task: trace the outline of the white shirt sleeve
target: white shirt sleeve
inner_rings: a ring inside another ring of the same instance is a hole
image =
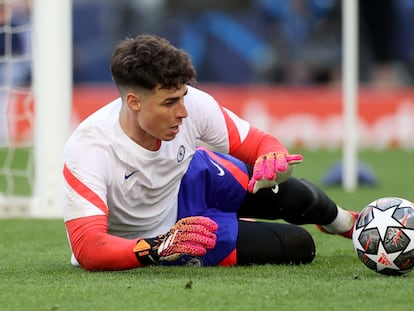
[[[212,147],[219,152],[229,153],[231,144],[240,144],[246,137],[250,128],[250,124],[236,115],[236,114],[220,105],[212,96],[200,90],[190,87],[185,99],[186,107],[190,116],[183,122],[189,122],[198,140]]]

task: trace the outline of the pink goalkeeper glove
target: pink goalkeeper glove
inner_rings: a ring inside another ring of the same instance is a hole
[[[214,232],[218,229],[217,223],[208,217],[198,216],[194,216],[181,219],[167,233],[152,239],[142,239],[138,241],[134,251],[138,259],[142,264],[157,263],[160,261],[175,261],[184,255],[201,256],[205,255],[208,249],[214,248],[216,243],[216,236]]]
[[[289,155],[283,152],[273,152],[260,156],[256,161],[253,170],[253,174],[248,184],[248,192],[256,193],[260,189],[273,187],[275,194],[278,190],[278,184],[279,184],[287,180],[292,174],[295,165],[303,161],[303,156],[298,154]]]

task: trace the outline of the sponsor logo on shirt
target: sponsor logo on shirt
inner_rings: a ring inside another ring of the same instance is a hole
[[[210,159],[210,162],[216,167],[218,171],[217,175],[220,176],[224,176],[225,174],[225,173],[224,169],[215,162]]]
[[[136,171],[132,171],[131,173],[125,173],[125,176],[124,177],[126,181],[128,179],[137,172],[137,170],[134,170]]]

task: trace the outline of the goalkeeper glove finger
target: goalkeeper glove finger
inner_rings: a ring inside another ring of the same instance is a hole
[[[274,187],[274,192],[278,192],[278,184],[279,184],[287,180],[292,174],[295,165],[303,161],[303,155],[295,154],[290,155],[283,152],[273,152],[260,156],[256,161],[253,170],[253,174],[248,184],[248,192],[256,193],[260,189]]]
[[[184,255],[201,256],[205,255],[208,249],[214,248],[216,243],[216,236],[214,232],[218,229],[217,223],[208,217],[200,216],[194,216],[181,219],[165,234],[156,237],[152,239],[142,239],[138,241],[134,251],[139,261],[143,264],[159,263],[161,261],[175,261]]]

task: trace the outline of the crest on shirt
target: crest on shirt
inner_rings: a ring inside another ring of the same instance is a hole
[[[184,146],[183,145],[179,145],[181,146],[178,148],[177,158],[177,162],[179,163],[183,161],[185,154],[186,151]]]

